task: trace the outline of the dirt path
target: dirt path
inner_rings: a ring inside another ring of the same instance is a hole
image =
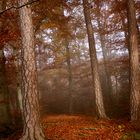
[[[53,115],[49,116],[44,116],[42,119],[42,126],[44,129],[45,135],[47,136],[48,140],[140,140],[140,131],[136,130],[129,121],[125,120],[98,120],[92,117],[86,116],[76,116],[60,115],[54,116],[56,115]],[[13,136],[7,139],[0,139],[1,140],[17,140],[20,138],[21,132],[20,134],[16,134]],[[23,130],[19,131],[22,132],[22,131]]]
[[[42,123],[45,130],[45,133],[49,140],[134,140],[133,136],[134,137],[137,137],[137,140],[140,140],[139,133],[136,133],[134,129],[128,121],[122,120],[98,120],[91,117],[83,116],[74,116],[60,115],[58,116],[47,116],[43,118],[43,123]]]

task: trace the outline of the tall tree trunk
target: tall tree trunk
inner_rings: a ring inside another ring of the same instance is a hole
[[[59,8],[59,13],[61,16],[63,20],[63,24],[61,24],[61,27],[62,35],[64,39],[64,43],[66,50],[66,61],[67,65],[68,77],[68,85],[69,103],[68,108],[69,106],[69,114],[73,114],[73,93],[72,89],[73,89],[72,72],[71,59],[70,53],[69,42],[70,36],[68,24],[67,17],[65,17],[64,13],[65,9],[63,5],[62,4]]]
[[[68,72],[68,76],[69,88],[69,114],[73,114],[73,102],[72,87],[72,70],[71,65],[70,54],[69,43],[67,39],[65,39],[66,51],[66,59]]]
[[[100,80],[98,70],[98,65],[96,53],[95,43],[93,29],[91,21],[89,6],[88,0],[83,0],[84,13],[85,19],[87,30],[89,45],[90,58],[91,64],[91,69],[93,84],[94,91],[95,95],[95,99],[98,115],[101,118],[107,118],[104,107],[102,92]]]
[[[134,2],[133,0],[128,0],[128,17],[129,33],[129,44],[130,50],[129,48],[130,62],[130,77],[131,93],[130,97],[131,101],[131,120],[134,121],[138,120],[138,114],[140,107],[140,97],[139,93],[140,95],[139,82],[139,63],[138,50],[138,46],[137,29],[136,18]]]
[[[140,32],[138,22],[137,25],[137,31],[138,43],[138,48],[139,60],[139,64],[140,62]]]
[[[109,102],[113,103],[112,94],[112,85],[111,78],[109,72],[108,65],[109,59],[106,46],[105,43],[105,35],[103,35],[103,33],[102,28],[100,22],[100,18],[99,20],[100,16],[98,14],[97,17],[97,21],[99,29],[99,34],[101,45],[103,55],[104,67],[106,78],[105,76],[106,80],[106,84],[105,82],[106,86],[105,85],[106,89],[106,93],[108,97],[109,101]],[[98,13],[101,11],[97,10],[100,11]]]
[[[105,33],[104,33],[106,29],[106,25],[107,21],[106,22],[107,16],[107,14],[104,15],[106,16],[102,19],[104,21],[101,21],[100,17],[101,18],[102,17],[100,9],[100,5],[98,1],[97,3],[97,21],[99,30],[99,34],[101,45],[103,56],[104,64],[104,68],[106,76],[107,90],[108,95],[111,101],[112,101],[112,85],[111,78],[109,73],[108,64],[109,60],[108,49],[106,47],[105,41],[106,41],[105,37]],[[101,22],[105,23],[102,25]]]
[[[23,106],[23,125],[24,123],[23,135],[21,139],[22,140],[43,140],[46,138],[45,137],[42,130],[40,122],[39,103],[39,99],[37,83],[37,72],[35,58],[34,36],[33,32],[32,15],[30,6],[29,5],[27,6],[23,6],[23,7],[19,9],[20,19],[20,23],[22,42],[22,46],[21,50],[22,56],[22,71],[21,75],[22,79],[22,86]],[[29,2],[27,1],[29,0],[18,0],[19,6],[21,6]]]

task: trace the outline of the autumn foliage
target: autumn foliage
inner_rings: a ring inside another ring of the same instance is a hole
[[[45,135],[47,136],[48,140],[136,140],[134,139],[139,140],[139,134],[137,133],[138,129],[135,128],[129,121],[125,120],[113,120],[115,119],[109,120],[99,120],[91,116],[73,115],[75,116],[61,115],[50,115],[48,116],[44,116],[42,119],[42,126],[44,129]],[[8,140],[18,140],[19,136],[20,138],[20,133],[19,135],[15,135],[9,138]]]

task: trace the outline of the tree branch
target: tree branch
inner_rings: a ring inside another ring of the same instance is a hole
[[[17,10],[25,6],[30,5],[34,3],[40,1],[38,0],[33,0],[35,1],[30,1],[20,6],[13,6],[6,9],[0,12],[0,15],[6,12],[7,11],[11,10],[12,9],[16,9]]]

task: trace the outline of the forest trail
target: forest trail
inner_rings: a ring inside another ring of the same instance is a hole
[[[44,129],[45,135],[47,136],[48,140],[140,140],[140,133],[138,133],[136,129],[129,121],[125,120],[105,120],[101,119],[99,120],[90,116],[74,115],[76,116],[62,115],[47,115],[42,118],[42,126]],[[18,140],[20,136],[18,135],[17,137],[17,135],[5,140]]]
[[[124,120],[98,120],[92,117],[88,116],[74,116],[60,115],[58,116],[50,116],[44,117],[43,122],[44,123],[42,123],[45,130],[45,133],[49,140],[131,140],[135,139],[140,140],[140,137],[138,133],[137,134],[135,130],[133,127],[128,121]]]

